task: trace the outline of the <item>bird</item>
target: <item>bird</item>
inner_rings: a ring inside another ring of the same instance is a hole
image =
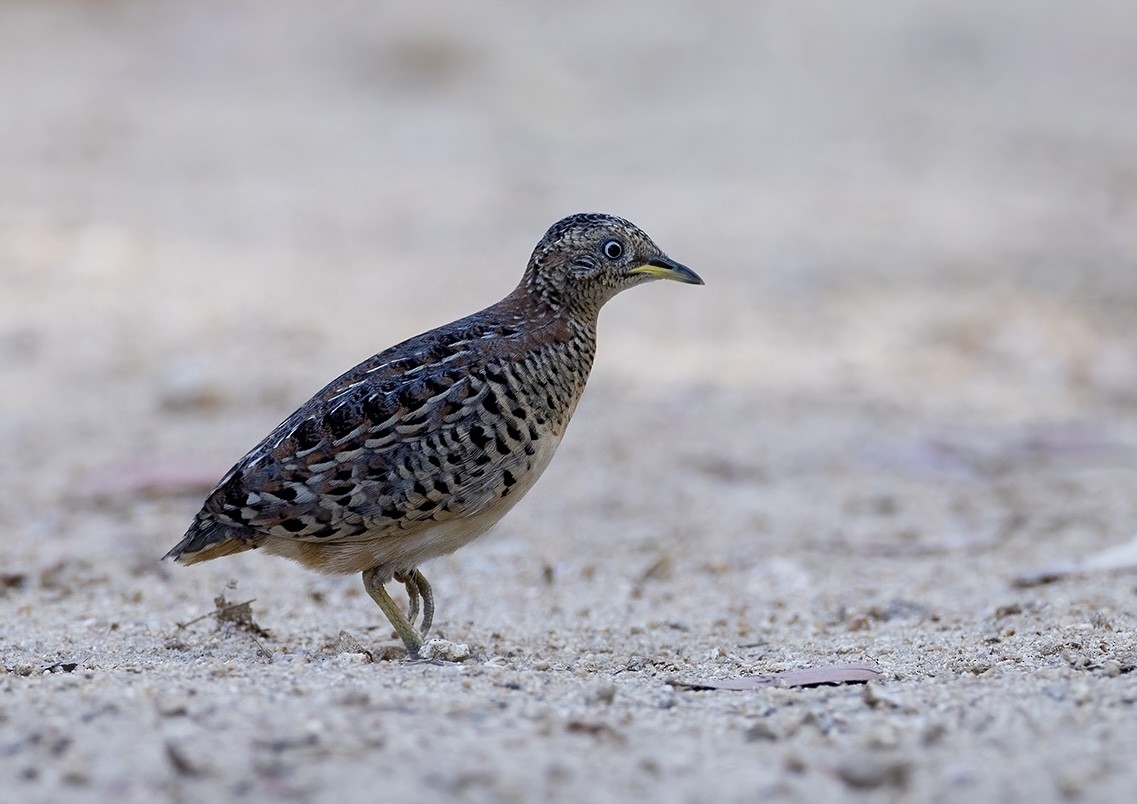
[[[667,256],[638,226],[613,215],[581,212],[554,222],[535,247],[518,286],[502,300],[478,312],[409,339],[372,356],[334,380],[291,414],[225,474],[195,517],[181,541],[163,557],[185,565],[251,550],[282,556],[325,574],[362,574],[364,588],[390,622],[411,657],[417,656],[434,621],[434,591],[419,567],[427,560],[451,553],[485,533],[524,496],[549,464],[584,391],[596,352],[598,315],[603,305],[621,291],[661,278],[699,286],[705,283],[693,270]],[[409,609],[405,614],[385,588],[391,580],[405,587]]]

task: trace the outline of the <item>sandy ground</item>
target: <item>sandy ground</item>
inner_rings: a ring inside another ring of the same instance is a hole
[[[536,10],[519,4],[5,2],[0,8],[0,489],[0,797],[12,801],[294,800],[309,801],[1122,801],[1137,787],[1137,573],[1122,567],[1018,587],[1015,577],[1130,542],[1137,529],[1137,11],[1132,3],[870,2],[567,4]],[[472,648],[463,663],[405,663],[357,578],[323,578],[281,560],[250,554],[188,569],[158,563],[223,470],[325,381],[374,351],[496,300],[515,284],[534,241],[556,217],[591,208],[628,216],[707,280],[704,288],[657,284],[619,297],[605,310],[594,377],[556,461],[528,498],[483,540],[426,568],[438,595],[437,633]],[[883,678],[866,686],[695,692],[670,687],[668,679],[727,678],[847,662],[879,666]],[[216,597],[250,604],[259,633],[213,617]]]

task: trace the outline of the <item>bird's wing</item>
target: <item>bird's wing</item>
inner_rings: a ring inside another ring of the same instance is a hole
[[[326,543],[405,532],[459,516],[471,516],[508,493],[532,460],[539,431],[530,423],[511,415],[500,386],[485,376],[475,354],[421,346],[410,351],[411,358],[388,359],[395,350],[408,351],[405,344],[360,365],[329,385],[280,425],[229,472],[206,501],[204,509],[219,521],[279,537]]]

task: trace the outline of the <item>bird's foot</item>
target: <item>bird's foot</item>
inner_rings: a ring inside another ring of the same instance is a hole
[[[364,571],[363,578],[365,589],[387,617],[398,635],[404,642],[411,657],[417,657],[423,644],[423,637],[386,591],[384,583],[391,576],[385,576],[381,569],[376,568]],[[427,586],[427,594],[423,596],[424,601],[430,600],[429,608],[424,608],[424,625],[428,625],[426,614],[433,615],[433,601],[429,596],[429,586]],[[421,586],[416,583],[421,594]]]

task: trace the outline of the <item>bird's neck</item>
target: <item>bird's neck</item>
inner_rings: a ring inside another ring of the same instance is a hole
[[[538,373],[540,377],[539,390],[547,401],[554,429],[563,432],[576,407],[583,392],[592,368],[596,347],[596,320],[581,320],[571,317],[560,322],[557,338],[548,340],[537,347],[534,353],[534,363],[542,366]]]
[[[555,332],[558,340],[573,339],[595,343],[598,317],[603,301],[584,298],[566,299],[548,294],[530,283],[524,281],[499,304],[503,308],[510,311],[513,316],[526,319],[533,330],[549,329]]]
[[[525,321],[526,338],[522,353],[527,357],[518,357],[525,362],[532,361],[533,371],[530,375],[538,385],[547,386],[541,393],[554,402],[566,424],[587,380],[595,357],[598,310],[585,306],[573,306],[548,303],[544,298],[531,293],[523,284],[500,303],[505,317]]]

